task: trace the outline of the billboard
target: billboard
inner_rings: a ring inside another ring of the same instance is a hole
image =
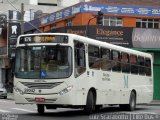
[[[158,29],[147,29],[137,28],[121,27],[117,27],[99,26],[88,26],[88,33],[87,33],[89,38],[90,38],[117,45],[130,48],[160,48],[160,30]],[[51,30],[51,32],[55,32],[68,33],[77,34],[83,36],[87,36],[86,33],[86,28],[87,26],[72,26],[68,27],[65,27]]]
[[[21,32],[21,28],[20,23],[9,23],[8,26],[8,50],[9,54],[8,52],[10,58],[11,57],[15,57],[15,50],[18,36],[19,36]]]
[[[160,29],[140,29],[136,28],[133,30],[132,37],[132,42],[134,47],[139,48],[160,48]]]
[[[133,28],[130,28],[126,27],[128,28],[116,27],[100,26],[99,27],[95,26],[88,26],[88,31],[87,35],[86,34],[86,28],[87,26],[71,26],[69,27],[65,27],[57,29],[53,29],[52,32],[56,32],[69,33],[81,35],[81,36],[88,36],[90,38],[96,39],[101,41],[106,42],[117,45],[127,47],[133,47],[132,42],[132,34]]]

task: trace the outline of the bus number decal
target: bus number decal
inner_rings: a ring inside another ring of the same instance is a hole
[[[31,88],[26,88],[24,91],[25,94],[30,93],[34,93],[35,91],[35,89]]]

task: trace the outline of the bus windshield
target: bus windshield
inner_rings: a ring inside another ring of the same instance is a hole
[[[19,78],[30,79],[38,79],[42,78],[49,79],[53,79],[66,78],[70,76],[72,72],[72,60],[71,47],[65,46],[53,45],[55,46],[30,46],[18,47],[16,53],[15,75],[15,77]]]

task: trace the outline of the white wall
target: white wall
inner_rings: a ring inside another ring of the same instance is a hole
[[[89,2],[91,0],[57,0],[59,6],[68,7],[66,6],[71,6],[80,2]]]
[[[48,3],[53,4],[57,4],[57,1],[60,1],[58,0],[38,0],[39,3]]]
[[[33,5],[37,5],[38,4],[38,0],[29,0],[29,4]]]

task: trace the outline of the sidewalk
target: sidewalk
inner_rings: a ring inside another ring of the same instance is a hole
[[[152,102],[147,104],[147,105],[160,106],[160,100],[153,100]]]
[[[149,105],[158,106],[156,105],[160,106],[160,100],[154,100],[150,103],[149,103],[145,105]],[[14,96],[13,93],[7,93],[7,99],[12,100],[14,100]]]

